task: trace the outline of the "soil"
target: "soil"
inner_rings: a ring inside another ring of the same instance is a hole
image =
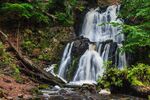
[[[21,76],[21,77],[23,81],[24,82],[20,83],[16,82],[16,81],[13,77],[2,74],[0,76],[0,98],[4,98],[1,100],[5,99],[3,100],[8,99],[12,99],[12,100],[18,97],[23,97],[21,98],[26,97],[32,97],[32,93],[31,90],[36,87],[37,87],[38,84],[33,82],[28,78],[25,76]]]

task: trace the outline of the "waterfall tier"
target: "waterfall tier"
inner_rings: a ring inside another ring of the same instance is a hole
[[[121,43],[124,39],[124,38],[123,34],[119,34],[121,30],[121,28],[119,26],[115,27],[113,25],[109,24],[111,22],[122,23],[122,20],[121,19],[117,19],[117,14],[120,8],[120,6],[112,5],[114,6],[109,6],[105,12],[103,13],[99,13],[99,8],[95,9],[91,9],[86,15],[84,21],[81,33],[80,32],[81,36],[82,36],[89,39],[92,42],[102,42],[108,40],[113,40],[114,42]]]
[[[89,48],[81,57],[79,62],[79,66],[75,76],[73,80],[74,81],[90,80],[93,81],[97,80],[99,76],[102,76],[103,70],[104,72],[103,65],[103,61],[101,57],[99,56],[98,52],[97,52],[93,49],[96,49],[92,47],[95,47],[91,44],[90,43]]]
[[[59,69],[58,75],[63,78],[65,79],[65,75],[66,71],[67,70],[69,65],[71,62],[71,53],[73,45],[73,41],[71,44],[69,42],[65,48],[61,62]]]

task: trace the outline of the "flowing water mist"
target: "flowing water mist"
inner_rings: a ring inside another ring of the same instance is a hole
[[[116,27],[111,24],[107,24],[110,22],[113,22],[122,23],[122,20],[121,19],[117,19],[117,14],[120,8],[120,6],[112,5],[113,6],[109,6],[105,12],[101,13],[99,12],[99,8],[95,9],[91,9],[86,15],[84,21],[81,33],[80,32],[81,36],[82,36],[89,39],[92,42],[102,42],[108,40],[113,40],[114,42],[121,43],[124,39],[124,38],[123,34],[119,34],[121,30],[121,27],[118,26]]]
[[[61,62],[59,69],[58,75],[63,78],[65,79],[65,74],[67,70],[69,65],[70,65],[71,61],[71,53],[73,45],[73,41],[72,43],[68,43],[66,47],[65,48]]]
[[[95,51],[94,45],[90,44],[89,47],[89,48],[81,57],[79,62],[79,66],[74,78],[73,81],[78,81],[87,80],[91,81],[89,80],[93,81],[97,80],[100,75],[101,77],[104,70],[103,67],[103,61],[101,57],[99,56],[98,52]]]
[[[106,62],[109,61],[111,59],[115,59],[114,61],[115,65],[113,66],[116,66],[121,69],[125,66],[126,66],[126,57],[125,53],[122,53],[118,52],[118,49],[122,47],[122,43],[124,40],[124,35],[120,33],[122,29],[118,26],[114,26],[111,24],[108,23],[114,22],[119,23],[123,23],[122,19],[119,19],[117,16],[118,11],[119,13],[120,5],[112,5],[107,8],[105,12],[100,13],[100,9],[99,8],[93,9],[90,10],[85,16],[84,20],[80,34],[80,36],[84,36],[82,37],[87,38],[93,43],[89,43],[89,48],[81,57],[79,61],[78,67],[72,80],[70,83],[70,84],[81,85],[84,83],[96,83],[96,81],[98,78],[98,77],[103,75],[104,70],[103,66],[105,61]],[[73,41],[72,43],[68,43],[66,47],[65,48],[61,62],[59,69],[58,75],[63,78],[65,79],[66,77],[66,73],[71,63],[71,53],[73,46]],[[113,46],[114,42],[116,45],[116,47]],[[113,54],[112,51],[115,50],[115,51]],[[111,57],[110,55],[111,53]]]

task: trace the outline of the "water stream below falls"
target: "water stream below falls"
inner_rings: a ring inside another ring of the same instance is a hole
[[[109,24],[110,22],[123,23],[122,19],[117,18],[117,13],[119,12],[120,6],[121,5],[112,5],[107,8],[105,12],[101,13],[99,8],[89,10],[85,16],[80,35],[81,36],[90,40],[89,47],[83,55],[81,55],[78,66],[77,70],[73,70],[75,71],[75,74],[72,80],[72,81],[68,84],[81,85],[85,83],[95,83],[96,85],[96,79],[97,81],[98,77],[103,75],[104,69],[103,67],[104,63],[104,62],[111,61],[113,62],[114,66],[116,66],[120,69],[122,69],[127,64],[126,61],[126,57],[125,53],[122,53],[118,52],[118,49],[122,47],[122,43],[124,40],[124,35],[120,33],[122,29],[118,26],[114,26],[111,24]],[[70,68],[71,60],[71,55],[75,52],[72,52],[73,44],[75,43],[71,42],[73,43],[68,43],[66,47],[65,48],[61,62],[59,69],[58,75],[63,78],[66,79],[66,73],[68,69],[69,66]]]

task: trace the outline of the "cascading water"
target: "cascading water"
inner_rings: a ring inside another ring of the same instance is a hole
[[[96,52],[93,44],[89,44],[89,48],[81,57],[79,63],[79,67],[76,73],[72,83],[74,82],[75,85],[75,83],[78,84],[89,83],[93,82],[92,83],[96,80],[97,80],[99,76],[102,76],[104,70],[103,67],[103,61],[101,57],[99,56],[98,52]]]
[[[104,13],[99,13],[99,8],[95,9],[92,9],[86,14],[82,29],[81,33],[81,37],[82,36],[89,39],[92,42],[102,42],[108,40],[113,40],[114,42],[121,43],[124,39],[124,38],[123,34],[119,34],[121,30],[122,29],[118,26],[119,27],[114,27],[113,25],[109,24],[104,24],[106,23],[113,22],[122,23],[121,19],[117,19],[117,13],[119,10],[120,6],[112,5],[111,7],[110,5]]]
[[[103,59],[103,61],[108,61],[109,52],[110,48],[110,44],[106,44],[104,48],[104,50],[101,56]]]
[[[123,67],[127,65],[125,53],[123,53],[119,52],[119,54],[118,67],[119,69],[123,69]],[[122,44],[118,44],[118,48],[121,48],[122,46]]]
[[[110,60],[111,56],[113,57],[114,55],[115,57],[115,64],[118,68],[122,69],[126,64],[126,58],[125,53],[118,53],[117,47],[118,48],[120,48],[122,45],[123,40],[124,42],[124,36],[123,34],[119,34],[121,31],[121,27],[117,26],[113,26],[112,24],[108,24],[108,23],[113,22],[122,23],[122,20],[117,18],[117,14],[120,8],[120,6],[118,5],[111,5],[113,6],[109,6],[105,12],[101,13],[99,12],[99,8],[95,9],[91,9],[86,15],[83,24],[82,29],[80,35],[84,37],[89,39],[91,42],[95,42],[91,44],[89,44],[89,48],[81,57],[79,63],[78,68],[72,81],[70,84],[76,84],[81,85],[84,83],[95,83],[99,76],[102,76],[104,71],[103,64],[103,62]],[[73,43],[68,43],[64,51],[64,52],[60,66],[58,75],[63,78],[65,79],[66,72],[70,63],[71,63],[71,53],[73,45]],[[112,51],[111,53],[113,47],[112,45],[113,43],[117,43],[116,44],[115,51],[112,55]],[[107,42],[110,41],[112,42]]]
[[[58,75],[63,78],[65,79],[65,74],[68,67],[71,62],[71,53],[73,45],[73,41],[71,44],[69,42],[65,48],[61,62],[59,69]]]

